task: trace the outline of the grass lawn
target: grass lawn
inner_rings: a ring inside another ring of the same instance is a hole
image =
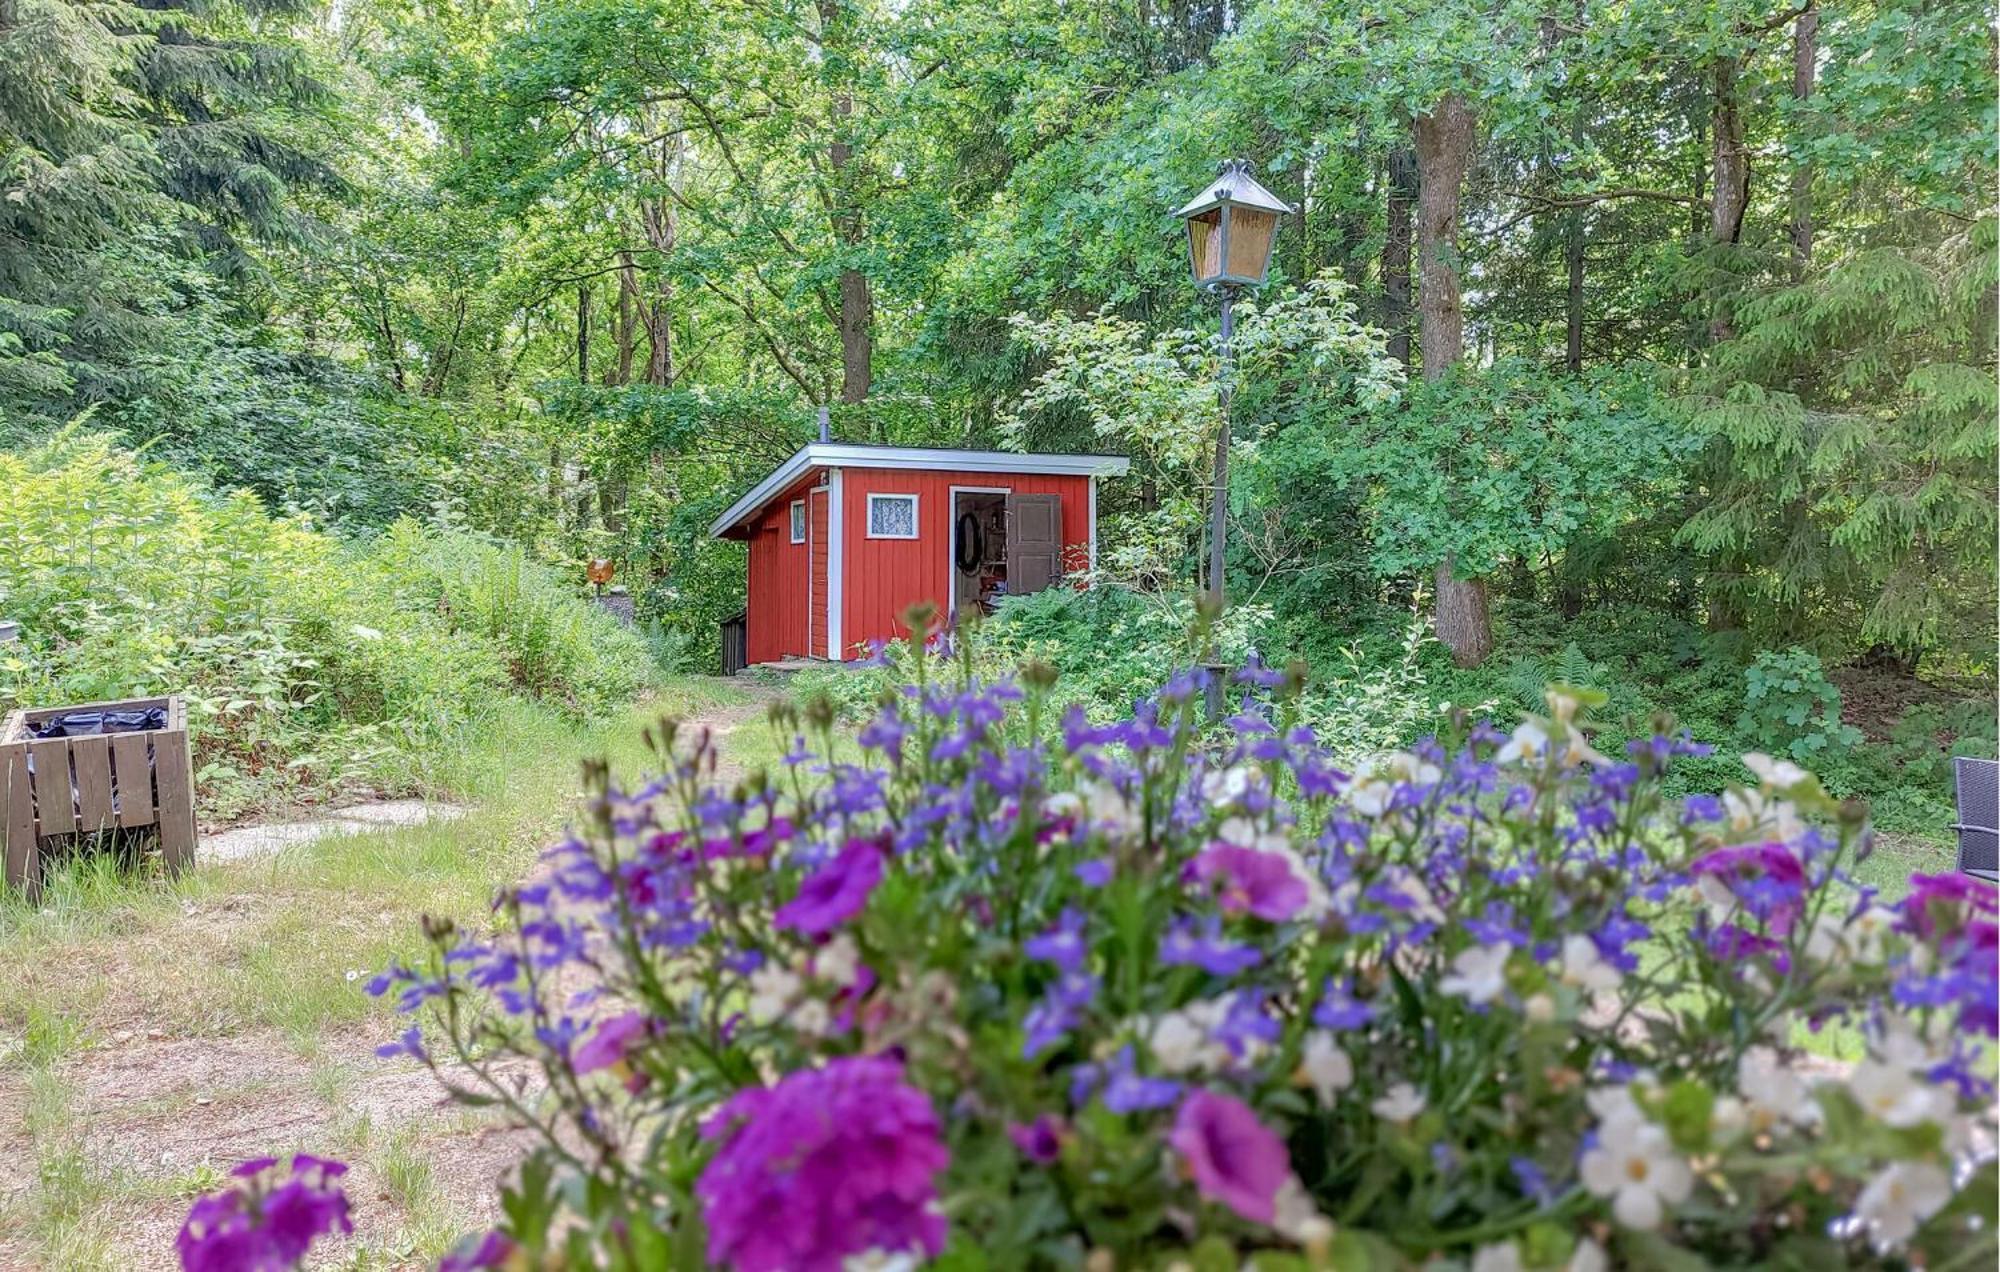
[[[622,776],[645,770],[640,727],[667,712],[716,725],[727,762],[747,767],[775,760],[758,693],[727,681],[688,677],[625,715],[580,726],[528,707],[505,707],[439,760],[429,782],[469,807],[459,820],[310,842],[263,859],[201,865],[177,880],[135,879],[104,868],[68,868],[50,882],[38,907],[0,898],[0,1126],[0,1268],[173,1267],[172,1239],[189,1200],[247,1157],[308,1149],[351,1161],[358,1235],[339,1250],[350,1267],[388,1267],[430,1262],[456,1238],[489,1218],[494,1181],[516,1154],[510,1131],[438,1099],[434,1080],[410,1063],[377,1060],[372,1047],[395,1033],[392,1013],[361,990],[371,972],[418,947],[417,916],[430,912],[481,926],[493,887],[525,874],[574,808],[581,759],[608,754]]]

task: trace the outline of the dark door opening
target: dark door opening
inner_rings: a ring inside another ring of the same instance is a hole
[[[1007,509],[1008,496],[1005,492],[959,491],[954,493],[952,545],[953,612],[969,612],[974,606],[989,614],[1000,598],[1008,594]]]

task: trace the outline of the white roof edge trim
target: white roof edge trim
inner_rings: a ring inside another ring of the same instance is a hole
[[[804,446],[723,513],[710,527],[710,537],[720,537],[813,467],[893,469],[951,469],[960,471],[1120,477],[1129,473],[1130,462],[1126,457],[1082,454],[1047,454],[870,446],[815,442]]]

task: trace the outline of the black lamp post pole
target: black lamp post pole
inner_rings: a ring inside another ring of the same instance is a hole
[[[1231,406],[1233,390],[1233,309],[1237,288],[1229,283],[1217,287],[1220,303],[1219,371],[1218,386],[1219,421],[1214,460],[1208,548],[1208,584],[1214,623],[1219,623],[1225,600],[1225,564],[1228,463],[1231,434]],[[1219,718],[1222,712],[1223,690],[1219,653],[1211,627],[1206,657],[1209,673],[1207,707],[1210,718]]]

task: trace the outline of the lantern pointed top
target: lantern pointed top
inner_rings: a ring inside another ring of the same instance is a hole
[[[1184,220],[1226,203],[1284,215],[1292,214],[1293,209],[1263,186],[1250,175],[1248,162],[1240,159],[1231,159],[1223,163],[1217,177],[1196,197],[1174,215]]]

